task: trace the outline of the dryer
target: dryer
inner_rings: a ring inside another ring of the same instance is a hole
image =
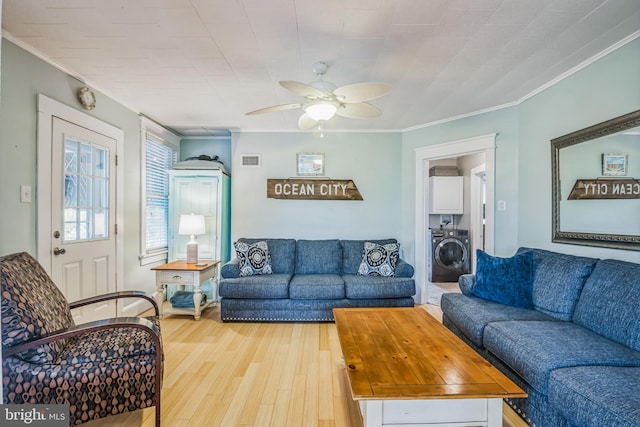
[[[470,273],[470,263],[469,234],[468,230],[454,229],[455,230],[439,229],[429,229],[428,244],[429,242],[427,263],[428,271],[428,280],[431,282],[457,282],[459,277],[463,274]]]

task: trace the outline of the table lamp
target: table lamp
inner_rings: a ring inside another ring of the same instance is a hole
[[[186,262],[189,264],[197,263],[198,259],[198,244],[194,237],[197,235],[201,235],[206,233],[205,223],[205,219],[204,215],[186,214],[182,214],[180,218],[178,234],[183,235],[190,235],[190,239],[187,245],[186,251],[187,257]]]

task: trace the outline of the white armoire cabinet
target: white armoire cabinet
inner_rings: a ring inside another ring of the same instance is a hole
[[[190,236],[178,234],[180,214],[199,214],[205,216],[206,234],[196,236],[198,244],[198,259],[212,259],[219,260],[223,263],[230,259],[230,177],[221,170],[170,170],[169,199],[169,261],[181,259],[186,259],[186,246]]]
[[[464,177],[460,176],[433,176],[429,178],[429,214],[464,214],[463,186],[463,181]]]

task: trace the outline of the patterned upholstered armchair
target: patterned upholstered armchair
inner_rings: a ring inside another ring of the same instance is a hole
[[[154,299],[141,292],[133,291],[121,292],[90,298],[69,304],[39,263],[26,252],[0,257],[2,342],[3,394],[5,404],[69,404],[71,425],[147,407],[155,406],[156,426],[160,426],[160,394],[162,382],[163,355],[158,316],[158,308]],[[70,309],[115,298],[143,298],[154,305],[156,316],[148,318],[128,317],[110,319],[75,325]]]

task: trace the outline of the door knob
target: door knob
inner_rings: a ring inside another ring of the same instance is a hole
[[[57,247],[53,249],[53,254],[56,255],[62,255],[66,253],[66,250],[63,248],[57,248]]]

